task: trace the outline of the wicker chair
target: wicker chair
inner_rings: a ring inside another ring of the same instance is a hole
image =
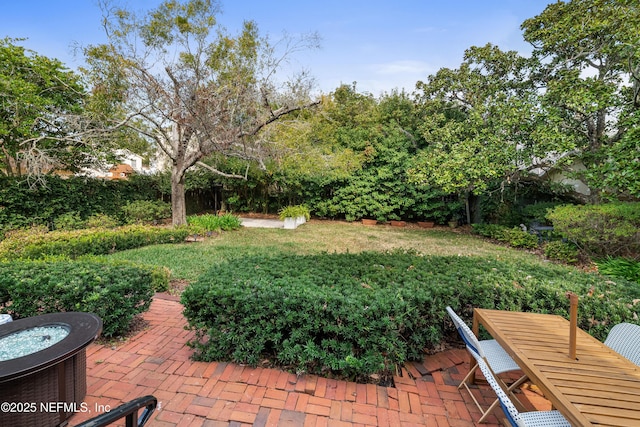
[[[475,355],[478,365],[485,378],[496,394],[504,412],[512,427],[571,427],[571,425],[558,410],[546,411],[519,412],[496,379],[486,362],[476,353]]]
[[[638,325],[627,323],[621,323],[614,326],[610,331],[604,343],[606,345],[635,364],[640,366],[640,326]]]
[[[478,340],[466,323],[459,317],[451,307],[445,307],[460,335],[465,343],[468,350],[477,361],[478,357],[485,359],[490,366],[492,371],[497,375],[502,373],[521,370],[517,364],[507,353],[496,340]],[[468,385],[469,380],[474,373],[478,365],[477,362],[469,371],[458,387],[458,389],[465,387],[482,414],[478,422],[483,422],[485,419],[499,403],[497,398],[485,411],[479,403],[471,391]],[[501,379],[498,378],[504,388],[520,407],[525,408],[512,392],[528,379],[526,375],[524,375],[508,387]]]

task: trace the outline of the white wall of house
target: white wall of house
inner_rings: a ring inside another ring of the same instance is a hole
[[[578,194],[585,196],[591,195],[591,191],[589,187],[581,180],[569,177],[561,171],[554,171],[549,174],[550,179],[554,182],[573,187],[574,191]],[[573,163],[570,167],[571,172],[579,172],[587,170],[583,163],[578,160]]]
[[[124,149],[119,149],[114,152],[114,155],[120,160],[119,163],[106,165],[104,168],[98,168],[86,169],[83,171],[83,175],[101,178],[111,178],[111,174],[110,169],[117,164],[125,164],[130,166],[137,174],[151,174],[158,171],[157,163],[152,160],[151,164],[148,166],[143,166],[143,157]]]

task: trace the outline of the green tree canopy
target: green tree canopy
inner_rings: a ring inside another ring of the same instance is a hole
[[[586,180],[592,189],[600,189],[603,193],[596,192],[591,199],[596,202],[600,195],[640,198],[637,170],[639,162],[637,128],[640,121],[639,85],[640,81],[640,4],[633,0],[573,0],[551,4],[540,14],[522,23],[525,39],[534,46],[533,58],[537,60],[536,78],[539,85],[544,89],[543,106],[554,123],[559,123],[566,138],[575,142],[573,156],[578,158],[586,165],[586,172],[580,177]]]
[[[6,38],[0,40],[0,169],[3,174],[10,176],[21,176],[25,175],[38,176],[58,168],[76,170],[93,161],[91,153],[87,151],[82,140],[72,136],[75,117],[82,112],[86,95],[79,75],[67,69],[59,60],[42,56],[19,45],[20,40]]]
[[[492,44],[481,47],[472,47],[466,51],[464,63],[457,69],[441,69],[425,82],[418,82],[417,101],[423,110],[424,121],[420,129],[427,145],[419,154],[411,175],[414,180],[421,183],[442,188],[448,192],[480,194],[488,189],[489,183],[493,181],[518,179],[522,174],[541,166],[540,160],[550,150],[556,149],[557,145],[544,144],[540,127],[540,118],[537,114],[537,94],[529,78],[530,62],[513,51],[504,52]]]
[[[640,198],[638,139],[640,78],[640,32],[640,10],[636,1],[573,0],[551,4],[540,14],[522,23],[525,39],[535,47],[529,59],[512,52],[503,52],[497,46],[472,47],[466,51],[464,61],[458,69],[441,69],[426,81],[418,83],[417,100],[424,110],[422,132],[428,147],[417,155],[416,165],[412,172],[413,179],[428,185],[436,185],[448,191],[482,193],[497,184],[544,178],[550,170],[569,171],[588,183],[592,190],[591,202],[599,200],[599,196]],[[579,174],[571,165],[579,161],[586,167]]]

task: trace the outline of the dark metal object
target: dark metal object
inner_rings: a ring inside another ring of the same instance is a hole
[[[545,241],[550,241],[554,228],[553,226],[545,226],[535,223],[530,226],[530,232],[538,237],[539,242]]]
[[[142,427],[149,420],[157,405],[157,399],[151,395],[147,395],[133,400],[107,412],[102,414],[76,426],[77,427],[105,427],[125,417],[126,427]],[[145,408],[139,418],[138,416],[138,409]]]

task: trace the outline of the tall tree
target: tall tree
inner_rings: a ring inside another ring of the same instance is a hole
[[[80,76],[66,69],[60,61],[43,56],[19,46],[19,40],[6,38],[0,40],[0,173],[10,176],[41,176],[57,168],[76,170],[92,161],[92,157],[81,140],[70,137],[72,122],[69,118],[83,112],[85,93]]]
[[[95,87],[111,96],[109,100],[120,106],[124,114],[122,123],[150,139],[170,160],[173,225],[186,223],[184,184],[185,172],[197,164],[226,176],[230,175],[201,161],[213,153],[255,161],[263,165],[267,142],[264,137],[266,128],[291,113],[312,104],[309,95],[312,80],[304,72],[284,82],[277,82],[275,74],[294,52],[316,46],[318,41],[316,35],[305,35],[295,39],[287,37],[275,44],[260,36],[255,22],[245,22],[239,35],[231,36],[215,21],[220,7],[212,0],[166,0],[157,8],[140,17],[131,11],[103,3],[105,29],[109,40],[107,44],[88,47],[86,51],[92,66],[90,73],[94,79]]]
[[[525,39],[534,46],[533,56],[539,64],[537,78],[544,91],[544,106],[549,115],[565,129],[565,134],[575,141],[573,155],[581,158],[587,169],[583,177],[589,179],[590,187],[617,192],[616,187],[630,183],[623,179],[617,185],[615,175],[621,173],[629,176],[636,173],[640,154],[627,158],[629,153],[619,145],[638,151],[637,139],[624,137],[631,131],[637,135],[636,129],[640,121],[640,31],[640,4],[634,0],[573,0],[551,4],[539,15],[525,21],[522,25]],[[597,201],[599,195],[596,191],[592,200]],[[640,186],[636,180],[635,189]],[[635,197],[640,197],[636,190]]]
[[[530,78],[531,61],[513,51],[505,52],[490,44],[483,47],[472,47],[465,52],[465,60],[458,69],[441,69],[425,82],[418,82],[417,101],[423,110],[423,122],[421,131],[427,145],[416,157],[412,175],[413,179],[427,186],[436,186],[448,192],[455,192],[466,196],[467,202],[472,194],[478,195],[492,189],[492,185],[516,181],[531,175],[532,171],[549,167],[547,154],[551,152],[562,152],[572,145],[560,138],[560,129],[549,122],[540,109],[538,93]]]

